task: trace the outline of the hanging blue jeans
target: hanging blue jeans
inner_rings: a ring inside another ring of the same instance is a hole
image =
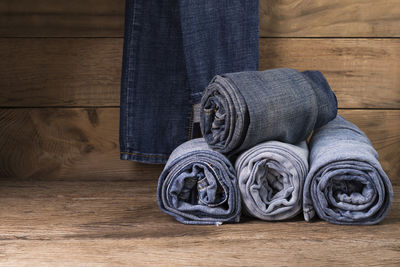
[[[220,0],[126,0],[126,10],[120,108],[120,130],[119,135],[121,159],[150,163],[165,163],[173,149],[182,143],[196,136],[193,125],[193,105],[199,103],[204,89],[213,77],[218,74],[257,69],[258,61],[258,0],[240,0],[236,1]]]

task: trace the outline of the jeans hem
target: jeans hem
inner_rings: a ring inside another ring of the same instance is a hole
[[[152,164],[165,164],[167,161],[170,155],[158,154],[143,153],[126,151],[121,151],[120,154],[120,159],[122,160],[126,160],[143,163]]]

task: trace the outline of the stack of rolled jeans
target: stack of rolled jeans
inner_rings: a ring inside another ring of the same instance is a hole
[[[219,224],[239,221],[241,213],[264,220],[272,221],[290,219],[303,211],[305,220],[309,221],[315,214],[322,219],[335,224],[375,224],[381,221],[389,211],[393,197],[390,181],[377,160],[377,154],[365,134],[353,124],[337,114],[337,100],[327,81],[319,71],[300,72],[292,69],[281,68],[272,70],[231,73],[216,76],[205,90],[200,105],[200,124],[203,138],[188,141],[174,150],[160,177],[158,187],[158,202],[161,209],[181,222],[189,224]],[[314,130],[309,147],[305,141]]]

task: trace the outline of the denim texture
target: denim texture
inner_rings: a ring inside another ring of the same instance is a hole
[[[308,171],[308,148],[305,140],[296,145],[289,144],[277,141],[268,141],[255,146],[241,154],[234,163],[238,178],[239,189],[240,189],[244,212],[248,215],[264,220],[274,221],[275,220],[282,220],[294,217],[302,211],[302,198],[304,181]]]
[[[157,192],[158,204],[161,210],[170,215],[180,222],[186,224],[214,224],[218,225],[227,222],[239,222],[241,206],[240,195],[237,183],[236,173],[233,166],[224,155],[210,149],[203,138],[197,138],[186,142],[176,148],[172,153],[159,179]]]
[[[201,101],[200,122],[203,135],[210,147],[229,156],[249,148],[263,141],[275,140],[294,144],[304,140],[311,134],[312,130],[325,124],[337,116],[337,100],[324,76],[318,71],[310,71],[300,72],[294,69],[280,68],[271,70],[230,73],[216,76],[206,89]]]
[[[334,224],[342,224],[369,225],[379,223],[388,214],[393,198],[393,192],[391,183],[378,160],[378,155],[367,136],[356,126],[342,117],[338,117],[314,132],[310,142],[310,171],[306,179],[303,194],[303,209],[305,221],[310,221],[316,214],[322,219]]]
[[[192,105],[199,102],[203,91],[213,76],[223,73],[258,69],[258,0],[240,0],[236,1],[220,0],[126,0],[126,10],[120,106],[120,129],[119,136],[121,159],[150,163],[165,163],[173,149],[182,143],[194,137],[192,129]]]

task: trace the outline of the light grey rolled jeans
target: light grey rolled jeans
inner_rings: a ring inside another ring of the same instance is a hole
[[[203,138],[197,138],[186,142],[177,147],[170,156],[163,171],[160,176],[157,190],[158,204],[161,210],[170,215],[180,222],[186,224],[213,224],[217,225],[227,222],[239,222],[241,207],[240,195],[237,183],[236,173],[231,163],[225,156],[218,152],[211,150],[206,143]]]
[[[275,141],[269,141],[257,145],[242,153],[237,159],[235,163],[235,167],[238,177],[239,188],[241,193],[243,208],[246,214],[263,220],[282,220],[294,217],[302,211],[302,197],[304,181],[308,171],[308,148],[306,142],[304,141],[296,145]]]
[[[378,154],[367,137],[358,127],[341,116],[337,116],[334,120],[315,131],[310,141],[310,170],[305,182],[303,197],[303,209],[305,221],[310,221],[316,215],[322,219],[335,224],[344,224],[369,225],[378,223],[384,219],[390,209],[393,197],[393,192],[391,182],[382,168],[378,160]]]

